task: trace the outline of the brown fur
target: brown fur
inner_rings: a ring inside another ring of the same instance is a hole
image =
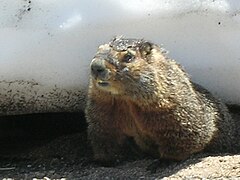
[[[232,150],[234,142],[235,127],[232,119],[225,105],[215,98],[207,91],[201,87],[192,83],[189,78],[180,65],[173,60],[166,57],[163,49],[156,45],[146,41],[134,39],[115,38],[110,43],[100,46],[91,64],[92,74],[90,80],[87,105],[86,110],[86,117],[89,124],[88,133],[93,149],[95,159],[102,161],[113,161],[118,158],[122,147],[127,137],[132,137],[138,146],[144,151],[160,158],[164,158],[176,160],[181,160],[187,158],[192,154],[206,149],[211,151],[226,150]],[[131,59],[125,54],[130,54]]]

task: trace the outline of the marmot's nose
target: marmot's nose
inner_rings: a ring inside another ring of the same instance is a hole
[[[98,77],[100,78],[104,78],[106,74],[107,71],[106,68],[104,61],[105,60],[98,59],[94,59],[91,64],[91,71],[92,75],[96,78]]]

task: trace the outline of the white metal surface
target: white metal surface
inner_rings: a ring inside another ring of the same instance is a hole
[[[170,52],[169,56],[175,59],[183,65],[194,81],[202,85],[229,103],[234,104],[240,104],[240,4],[240,0],[121,0],[117,1],[109,0],[96,1],[92,0],[18,0],[0,0],[0,114],[14,114],[38,112],[73,111],[77,111],[84,108],[84,102],[83,97],[87,86],[90,61],[99,45],[108,41],[115,35],[121,35],[134,38],[143,38],[162,45]]]

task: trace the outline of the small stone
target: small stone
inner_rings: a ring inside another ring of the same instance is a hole
[[[50,174],[54,174],[55,172],[55,170],[50,170],[49,172]]]
[[[46,177],[44,177],[43,180],[52,180],[50,178]]]

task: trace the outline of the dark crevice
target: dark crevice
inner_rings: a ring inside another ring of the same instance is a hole
[[[30,148],[44,144],[58,137],[77,133],[82,132],[86,129],[87,125],[83,113],[48,113],[44,114],[19,115],[13,116],[4,116],[0,117],[0,155],[24,151],[29,148]]]

